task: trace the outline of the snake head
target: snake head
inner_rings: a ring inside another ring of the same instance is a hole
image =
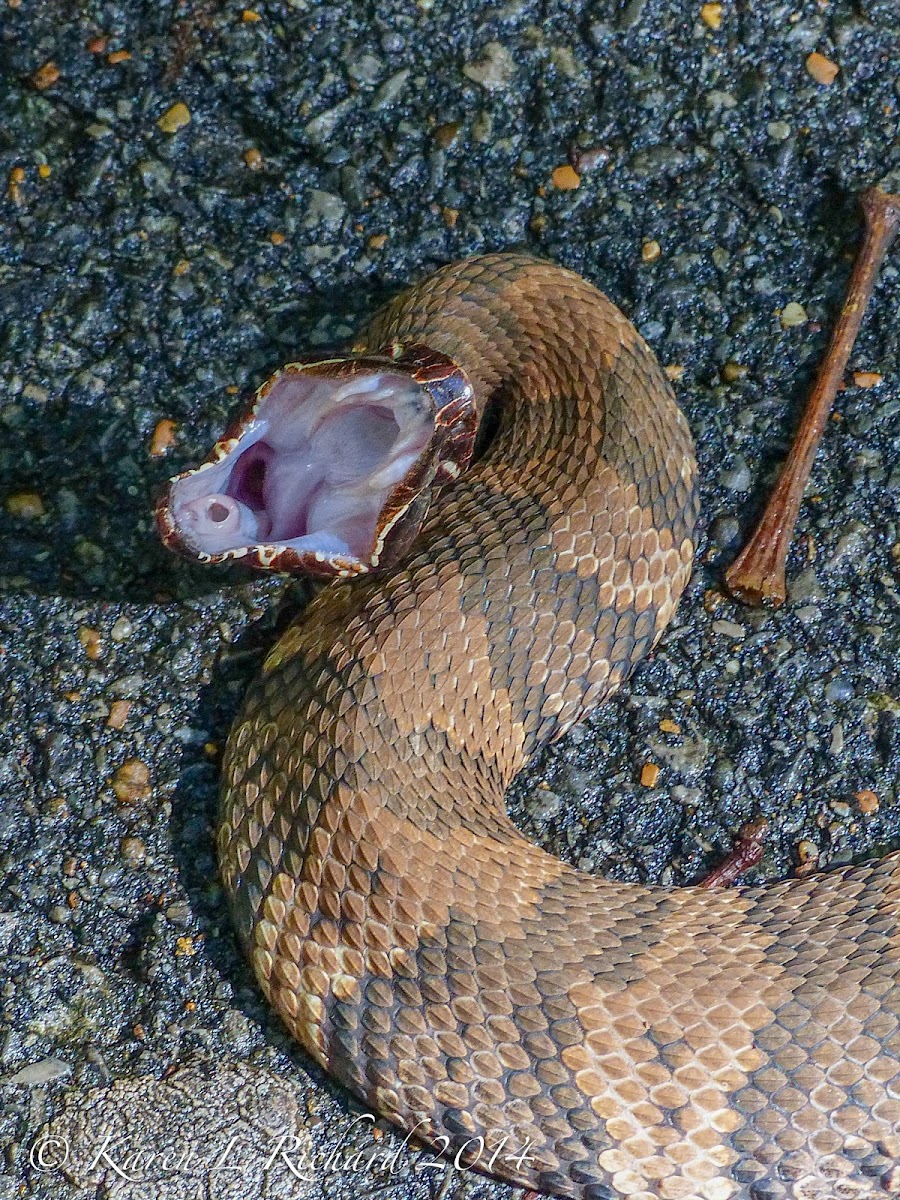
[[[248,409],[232,423],[202,464],[171,479],[157,505],[157,524],[164,544],[206,564],[234,560],[264,569],[326,577],[356,575],[391,565],[406,551],[420,529],[436,489],[459,476],[472,458],[477,422],[473,389],[463,371],[451,360],[423,346],[395,344],[375,354],[309,358],[285,365],[257,390]]]

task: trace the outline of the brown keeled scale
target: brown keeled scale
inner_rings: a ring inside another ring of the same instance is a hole
[[[486,456],[435,501],[412,557],[395,573],[329,585],[272,652],[231,734],[226,756],[220,858],[239,929],[262,987],[292,1033],[317,1060],[372,1107],[440,1147],[468,1145],[462,1160],[502,1177],[563,1196],[766,1200],[885,1196],[900,1190],[899,859],[759,890],[669,890],[603,881],[575,871],[526,842],[504,815],[503,791],[528,757],[614,690],[652,646],[669,620],[690,572],[697,507],[691,435],[651,352],[612,303],[575,275],[529,258],[499,254],[444,268],[376,316],[355,352],[421,342],[457,361],[474,384],[479,405],[500,402],[501,427]]]

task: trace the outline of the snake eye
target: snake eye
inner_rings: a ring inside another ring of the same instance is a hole
[[[434,432],[434,405],[428,393],[410,377],[385,371],[334,377],[288,368],[263,389],[256,410],[218,459],[172,482],[165,504],[174,535],[188,549],[204,557],[237,556],[263,546],[269,554],[287,550],[325,556],[343,556],[364,563],[374,554],[377,524],[386,500],[423,452]]]

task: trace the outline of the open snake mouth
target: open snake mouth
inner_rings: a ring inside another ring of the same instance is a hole
[[[379,518],[388,496],[422,454],[434,432],[434,405],[429,393],[409,376],[385,371],[330,376],[287,368],[262,390],[254,410],[220,446],[216,459],[172,481],[166,504],[175,535],[191,551],[205,557],[233,557],[263,545],[278,553],[289,549],[305,555],[341,556],[364,561],[372,556]]]

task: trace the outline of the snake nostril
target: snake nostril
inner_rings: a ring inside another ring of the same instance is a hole
[[[207,511],[207,515],[210,520],[217,524],[223,523],[228,520],[230,513],[230,509],[218,500],[214,500],[209,505]]]

